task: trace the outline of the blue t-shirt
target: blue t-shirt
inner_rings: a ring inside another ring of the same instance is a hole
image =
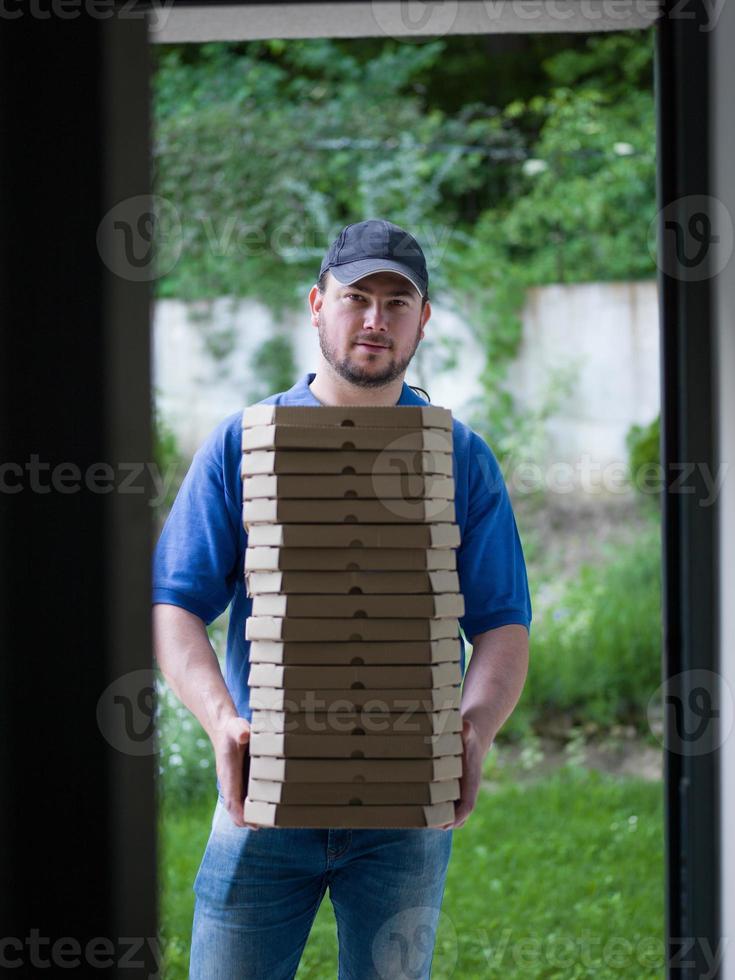
[[[245,625],[253,604],[245,589],[244,565],[247,537],[242,520],[242,412],[235,413],[217,426],[195,454],[158,541],[153,564],[153,602],[177,605],[200,617],[208,625],[232,603],[227,641],[225,680],[239,714],[249,720],[249,643],[245,638]],[[464,597],[465,613],[458,621],[469,642],[478,633],[509,624],[520,624],[530,629],[531,605],[523,553],[508,493],[494,454],[484,440],[464,423],[453,419],[453,468],[456,518],[462,541],[456,553],[460,589]],[[289,390],[265,398],[258,404],[321,405],[309,387],[316,374],[307,373]],[[398,405],[424,405],[428,404],[404,382]],[[465,660],[462,644],[461,667],[464,676]]]

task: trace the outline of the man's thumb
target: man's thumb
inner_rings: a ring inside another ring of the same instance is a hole
[[[230,719],[228,726],[229,735],[240,744],[244,744],[249,741],[250,735],[250,724],[245,718],[238,717]]]

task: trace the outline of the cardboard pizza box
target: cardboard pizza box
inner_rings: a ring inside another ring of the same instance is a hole
[[[246,791],[250,799],[276,803],[310,805],[337,805],[360,804],[370,805],[431,804],[457,800],[460,796],[460,785],[457,779],[444,780],[435,782],[355,784],[345,783],[288,783],[250,778]]]
[[[367,806],[363,805],[331,806],[306,806],[279,804],[253,800],[246,796],[244,807],[244,818],[246,822],[264,826],[276,827],[327,828],[337,827],[352,828],[390,828],[437,827],[453,821],[455,810],[453,802],[446,802],[428,805]]]
[[[323,711],[295,712],[279,710],[256,709],[251,712],[250,733],[268,733],[334,735],[346,736],[363,734],[369,737],[392,735],[432,736],[461,731],[462,721],[460,708],[451,708],[440,711],[408,711],[394,712],[371,710],[367,708],[350,711],[327,712]]]
[[[261,616],[310,618],[422,618],[433,619],[463,617],[465,610],[463,593],[441,593],[437,594],[393,595],[255,595],[252,601],[252,616]]]
[[[287,666],[264,663],[252,663],[249,668],[248,687],[286,687],[290,689],[350,689],[357,683],[366,689],[444,687],[461,683],[462,679],[459,662],[448,662],[435,665],[404,666],[393,664],[374,666],[337,666],[327,665],[305,666]]]
[[[250,759],[249,777],[280,782],[317,783],[431,782],[462,777],[462,755],[439,757],[435,759],[403,760],[349,759],[321,760],[258,756]]]
[[[424,572],[398,571],[316,571],[245,571],[245,583],[248,596],[259,594],[414,594],[459,593],[459,578],[455,571]]]
[[[243,499],[277,498],[282,499],[326,499],[330,498],[343,499],[407,499],[428,498],[455,499],[455,486],[453,477],[435,474],[406,474],[397,472],[392,474],[339,474],[261,475],[245,476],[243,483]]]
[[[365,759],[420,759],[459,755],[464,747],[460,733],[445,733],[439,736],[396,733],[381,735],[300,734],[266,732],[251,734],[249,743],[251,759],[260,756],[320,759],[344,758]]]
[[[380,427],[374,428],[302,425],[287,426],[265,425],[243,429],[242,452],[267,449],[371,450],[438,452],[452,453],[453,447],[452,431],[434,428]]]
[[[252,615],[246,619],[246,640],[274,640],[308,642],[328,641],[341,642],[415,641],[459,638],[459,622],[455,616],[440,619],[418,618],[412,619],[390,618],[329,618],[315,619],[289,616],[283,617]]]
[[[450,451],[417,451],[405,449],[386,448],[381,450],[298,450],[292,449],[248,450],[243,453],[241,468],[242,477],[260,474],[313,474],[317,475],[334,474],[434,474],[448,476],[453,476],[453,457]]]
[[[415,711],[432,712],[461,707],[461,684],[434,689],[430,688],[377,689],[369,690],[357,688],[339,689],[300,689],[259,687],[250,690],[250,706],[253,711],[261,709],[311,713],[316,711],[331,712],[351,711],[365,708],[376,711],[405,712],[408,720]]]
[[[437,406],[287,406],[268,404],[255,404],[244,409],[242,422],[243,428],[264,425],[313,425],[387,427],[452,428],[452,415],[450,410]]]
[[[347,548],[288,548],[247,546],[245,553],[245,571],[367,571],[371,570],[392,571],[456,571],[456,552],[452,549]]]
[[[459,526],[455,523],[409,524],[341,524],[317,525],[305,523],[301,524],[256,524],[250,527],[246,547],[331,548],[455,549],[459,547],[461,539]]]
[[[462,642],[460,638],[429,641],[386,642],[325,642],[319,643],[252,640],[249,650],[250,664],[316,665],[355,666],[367,666],[385,664],[407,665],[452,662],[461,662]]]
[[[409,500],[402,499],[380,500],[300,500],[260,498],[243,501],[242,519],[246,530],[252,525],[260,523],[276,524],[281,523],[347,523],[354,524],[369,523],[384,524],[410,522],[423,523],[451,523],[455,521],[455,509],[453,501],[436,498]]]

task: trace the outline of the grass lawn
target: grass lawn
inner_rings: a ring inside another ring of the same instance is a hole
[[[493,792],[482,791],[475,810],[463,828],[456,830],[432,971],[433,980],[488,978],[511,980],[634,977],[638,980],[663,977],[664,882],[662,789],[660,783],[614,777],[569,766],[530,784],[509,781]],[[165,951],[165,980],[186,980],[193,900],[191,887],[209,831],[213,804],[208,801],[177,812],[162,813],[160,833],[161,869],[161,930]],[[332,980],[336,975],[336,930],[331,904],[325,899],[318,913],[297,974],[297,980]]]

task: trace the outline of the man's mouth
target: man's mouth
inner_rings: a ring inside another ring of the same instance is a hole
[[[370,350],[374,350],[387,349],[387,345],[382,345],[374,344],[367,342],[357,342],[357,346],[362,346]]]

